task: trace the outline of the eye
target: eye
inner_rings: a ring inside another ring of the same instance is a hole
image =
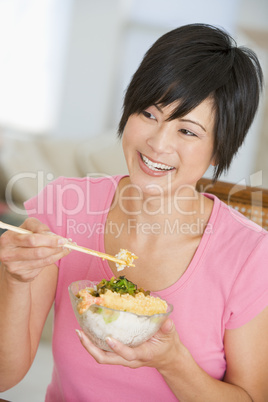
[[[142,112],[142,113],[145,117],[149,119],[156,120],[156,117],[151,113],[145,110],[143,111]]]
[[[179,131],[185,135],[188,136],[192,136],[197,137],[197,135],[190,131],[186,129],[180,129]]]

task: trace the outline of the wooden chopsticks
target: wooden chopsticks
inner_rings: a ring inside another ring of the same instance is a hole
[[[131,263],[132,264],[127,264],[125,260],[124,259],[120,259],[108,254],[93,250],[89,249],[85,247],[79,246],[71,242],[67,242],[66,244],[63,244],[63,247],[74,250],[84,253],[88,254],[104,259],[112,261],[118,264],[127,266],[131,267],[135,267],[135,265]],[[9,230],[20,234],[29,234],[34,232],[31,232],[31,231],[5,223],[0,221],[0,228],[3,229]],[[137,258],[136,256],[133,258]]]

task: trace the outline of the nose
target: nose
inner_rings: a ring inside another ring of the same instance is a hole
[[[147,139],[147,143],[152,150],[156,153],[160,154],[161,153],[170,153],[173,151],[174,141],[174,129],[167,123],[171,123],[170,122],[166,122],[162,127],[152,133],[152,135]]]

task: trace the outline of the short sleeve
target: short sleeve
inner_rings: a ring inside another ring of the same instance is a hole
[[[45,224],[50,228],[51,232],[55,233],[61,236],[65,236],[65,222],[62,217],[62,213],[65,209],[66,200],[65,202],[66,195],[64,189],[65,177],[60,177],[48,184],[45,188],[40,191],[38,195],[30,199],[23,204],[25,208],[29,217],[34,217],[38,219]]]
[[[247,259],[244,265],[235,279],[226,305],[224,316],[225,328],[228,329],[235,329],[247,323],[262,311],[268,304],[268,233],[263,231],[261,238],[257,245]]]
[[[101,177],[96,177],[74,178],[60,177],[48,184],[45,188],[40,191],[38,195],[25,202],[24,205],[29,217],[35,217],[50,228],[51,232],[67,238],[72,237],[72,234],[82,234],[82,227],[79,227],[79,223],[82,225],[89,221],[99,222],[108,212],[111,207],[112,200],[119,181],[122,176],[105,176]],[[76,226],[75,230],[72,229]]]

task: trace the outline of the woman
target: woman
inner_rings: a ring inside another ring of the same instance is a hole
[[[122,118],[118,126],[130,176],[94,179],[58,179],[49,185],[35,198],[25,203],[30,217],[22,226],[32,231],[33,235],[22,235],[6,232],[1,239],[1,344],[0,349],[1,361],[0,382],[2,391],[16,384],[27,372],[34,358],[48,311],[55,300],[55,312],[53,341],[54,367],[52,381],[48,388],[46,401],[132,401],[136,400],[157,401],[264,401],[268,399],[268,343],[266,334],[268,329],[267,255],[268,243],[267,233],[229,209],[215,197],[200,194],[195,191],[195,185],[210,165],[215,166],[215,180],[227,168],[242,143],[256,113],[262,81],[262,72],[255,54],[248,49],[238,48],[224,31],[204,24],[192,24],[167,33],[152,46],[134,76],[126,93]],[[95,347],[81,331],[77,331],[82,347],[75,334],[76,323],[68,297],[68,284],[79,279],[99,280],[117,275],[115,266],[99,259],[62,249],[64,238],[70,237],[80,245],[115,255],[120,248],[127,248],[139,256],[135,269],[125,269],[126,277],[141,287],[155,291],[174,306],[174,312],[154,337],[133,350],[109,337],[107,342],[114,352],[106,352]],[[90,235],[78,229],[86,223],[90,229]],[[59,236],[48,236],[46,231],[52,231]]]

